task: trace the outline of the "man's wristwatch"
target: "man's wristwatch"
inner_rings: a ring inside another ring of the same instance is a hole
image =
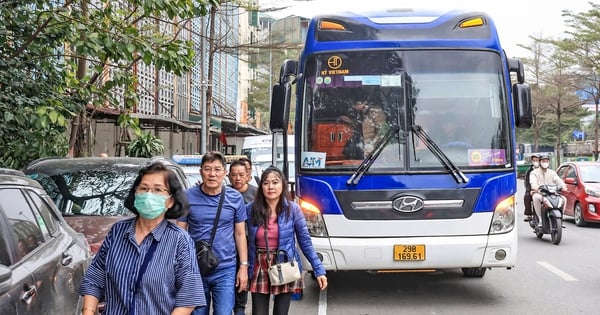
[[[249,265],[248,261],[244,261],[239,263],[241,264],[240,265],[244,266],[248,266]]]

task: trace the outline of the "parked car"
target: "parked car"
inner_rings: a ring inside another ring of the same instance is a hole
[[[23,169],[24,173],[36,180],[42,185],[56,204],[66,221],[77,231],[84,233],[88,240],[92,254],[96,253],[113,223],[133,214],[128,209],[124,207],[123,202],[141,168],[155,161],[160,161],[176,173],[184,189],[190,186],[183,171],[175,162],[162,157],[146,158],[110,157],[60,158],[46,158],[33,161]]]
[[[84,235],[73,230],[65,221],[51,199],[38,182],[30,179],[22,171],[0,168],[0,314],[80,314],[82,303],[77,291],[86,269],[90,261],[91,255]]]
[[[589,222],[600,222],[600,163],[596,162],[567,162],[562,164],[557,168],[557,172],[567,186],[567,191],[561,193],[565,196],[567,201],[564,213],[565,216],[573,217],[574,221],[577,226],[584,226]]]

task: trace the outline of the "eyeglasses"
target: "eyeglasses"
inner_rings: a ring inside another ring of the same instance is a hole
[[[159,187],[152,188],[143,186],[141,187],[137,187],[136,192],[137,193],[142,194],[150,192],[151,193],[159,194],[163,195],[167,195],[169,194],[169,190],[165,188]]]
[[[206,173],[210,173],[214,172],[216,173],[220,173],[224,171],[224,168],[217,167],[215,168],[208,167],[204,167],[203,166],[202,171]]]

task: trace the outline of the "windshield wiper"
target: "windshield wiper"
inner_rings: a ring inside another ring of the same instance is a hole
[[[375,143],[374,148],[366,158],[360,164],[357,169],[347,181],[348,185],[354,184],[354,185],[358,184],[363,175],[368,171],[374,162],[381,153],[394,134],[397,134],[400,128],[396,126],[389,129],[386,134]]]
[[[430,137],[423,129],[420,125],[413,125],[411,128],[413,132],[426,146],[436,157],[440,162],[451,174],[454,178],[457,183],[468,183],[468,178],[464,174],[448,157]]]

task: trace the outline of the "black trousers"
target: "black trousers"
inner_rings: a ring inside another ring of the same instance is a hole
[[[245,314],[245,310],[248,298],[248,291],[243,290],[245,291],[238,292],[236,287],[235,301],[234,308],[234,315],[241,315]]]
[[[269,315],[269,304],[271,295],[269,294],[252,293],[252,315]],[[288,314],[291,302],[292,293],[282,293],[274,296],[273,315],[286,315]]]
[[[526,191],[524,195],[524,200],[523,198],[524,204],[524,215],[525,215],[529,216],[533,214],[532,209],[532,197],[530,191]]]

